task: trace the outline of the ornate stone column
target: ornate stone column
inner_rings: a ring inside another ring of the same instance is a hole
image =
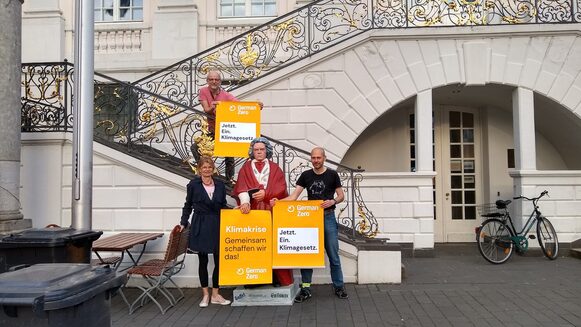
[[[0,232],[23,229],[31,226],[30,220],[24,220],[20,208],[20,199],[19,195],[20,183],[20,152],[21,148],[20,135],[20,93],[20,85],[21,75],[20,71],[21,61],[21,12],[22,0],[0,0],[0,48],[0,171]]]

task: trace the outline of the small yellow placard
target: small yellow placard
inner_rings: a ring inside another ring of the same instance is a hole
[[[260,135],[260,107],[258,102],[236,102],[220,101],[216,108],[215,144],[214,151],[214,156],[227,157],[248,157],[248,151],[249,145],[252,140]]]
[[[253,210],[248,214],[243,214],[237,209],[222,209],[220,221],[220,247],[219,270],[219,285],[228,285],[267,284],[272,283],[272,224],[270,211],[260,210]]]
[[[277,201],[273,209],[273,238],[274,242],[273,257],[273,268],[324,268],[324,210],[320,207],[322,200],[310,200],[308,201]]]

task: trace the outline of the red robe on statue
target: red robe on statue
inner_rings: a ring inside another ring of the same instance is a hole
[[[251,198],[250,200],[251,210],[271,210],[270,201],[273,198],[281,199],[288,196],[286,181],[283,173],[279,166],[270,160],[265,160],[270,169],[266,188],[258,182],[252,168],[251,160],[248,160],[242,167],[239,172],[237,181],[233,190],[233,194],[240,206],[240,200],[238,196],[240,193],[247,192],[254,189],[265,189],[265,196],[263,200],[259,202]],[[293,283],[292,269],[274,269],[273,271],[278,282],[282,286],[286,286]],[[258,164],[256,169],[262,170]]]
[[[263,201],[259,202],[251,198],[251,210],[271,210],[270,203],[270,199],[275,198],[280,199],[288,196],[285,178],[283,172],[277,164],[269,160],[265,160],[269,165],[270,170],[266,189],[259,183],[254,174],[252,168],[251,162],[249,159],[242,167],[239,172],[237,181],[233,192],[239,205],[240,201],[238,195],[243,192],[247,192],[253,189],[265,189],[265,196]]]

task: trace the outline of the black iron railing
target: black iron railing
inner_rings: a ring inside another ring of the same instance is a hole
[[[41,132],[48,131],[52,132],[63,131],[71,131],[72,125],[72,91],[73,65],[65,61],[60,63],[23,64],[21,69],[22,73],[22,96],[21,119],[23,132]]]
[[[186,177],[191,177],[197,151],[212,153],[213,142],[207,143],[207,118],[205,113],[194,110],[188,110],[181,104],[141,89],[134,85],[117,80],[102,74],[95,74],[94,95],[94,136],[95,140],[160,167]],[[73,65],[65,63],[39,63],[22,65],[22,132],[72,131],[72,85]],[[372,213],[368,210],[359,193],[359,183],[362,178],[360,170],[355,170],[329,160],[328,165],[339,172],[346,195],[346,202],[342,204],[338,218],[340,224],[350,230],[350,237],[354,238],[361,235],[371,237],[376,234],[378,225]],[[302,171],[310,167],[310,154],[300,149],[270,138],[274,148],[273,160],[280,166],[287,177],[289,192]],[[225,172],[224,158],[216,158],[218,174],[224,178]],[[235,162],[236,170],[244,163],[245,159],[239,157]]]
[[[232,82],[224,85],[224,89],[231,90],[321,51],[334,46],[350,38],[372,29],[390,29],[455,26],[576,23],[581,21],[581,0],[508,0],[504,1],[482,0],[440,0],[436,1],[416,0],[403,1],[399,0],[318,0],[195,55],[174,64],[164,69],[136,81],[135,85],[189,107],[195,107],[198,103],[198,90],[205,85],[205,77],[210,69],[218,69],[222,71],[224,80]]]

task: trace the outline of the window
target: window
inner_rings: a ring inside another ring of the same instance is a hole
[[[276,16],[276,0],[220,0],[219,4],[220,8],[220,17],[235,17],[258,16]]]
[[[105,22],[128,21],[143,21],[143,0],[95,0],[94,5],[94,18],[95,22]]]

